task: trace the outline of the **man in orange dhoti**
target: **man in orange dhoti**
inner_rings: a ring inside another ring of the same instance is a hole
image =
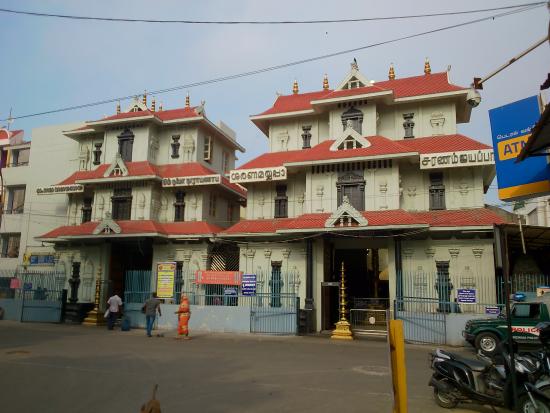
[[[191,313],[190,308],[189,301],[185,294],[181,294],[180,304],[178,310],[174,313],[178,314],[178,338],[189,339],[188,333],[189,335],[188,325]]]

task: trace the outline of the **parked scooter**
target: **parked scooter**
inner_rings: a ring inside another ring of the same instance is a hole
[[[503,365],[499,366],[486,359],[473,360],[439,349],[433,353],[431,366],[434,371],[429,385],[434,387],[434,396],[438,405],[445,408],[454,408],[460,402],[470,402],[474,401],[483,404],[513,408],[512,385],[509,373],[511,369],[510,358],[505,347],[507,343],[501,343],[500,350],[503,357]],[[536,375],[541,367],[540,361],[528,356],[519,356],[515,356],[515,367],[518,390],[521,396],[528,395],[531,400],[536,400],[531,387],[524,385],[536,382]]]

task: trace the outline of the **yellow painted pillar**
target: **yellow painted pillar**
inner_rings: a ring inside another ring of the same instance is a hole
[[[392,376],[392,380],[394,396],[394,413],[407,413],[407,390],[406,375],[405,354],[405,350],[403,328],[403,324],[402,320],[390,320],[388,336],[389,338],[390,353]]]

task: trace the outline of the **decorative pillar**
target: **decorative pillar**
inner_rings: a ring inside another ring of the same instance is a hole
[[[414,253],[414,249],[410,248],[406,248],[402,250],[404,261],[402,279],[402,296],[407,296],[412,295],[412,288],[410,292],[409,290],[410,287],[413,282],[412,278],[413,276],[412,257]]]
[[[81,282],[80,277],[80,272],[81,262],[72,262],[72,276],[69,280],[70,288],[71,292],[69,300],[70,303],[78,303],[78,290]]]
[[[306,239],[306,289],[305,308],[309,310],[314,310],[313,285],[313,243],[311,238]]]
[[[345,273],[344,262],[342,262],[341,267],[340,292],[340,320],[336,324],[336,328],[332,331],[331,339],[348,340],[353,340],[352,332],[350,328],[350,323],[346,320],[347,306],[346,296],[345,277]]]

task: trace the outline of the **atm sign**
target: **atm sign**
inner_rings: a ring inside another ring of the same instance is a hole
[[[504,141],[498,142],[498,151],[499,159],[503,161],[504,160],[513,159],[517,157],[531,135],[527,134],[516,138],[510,139]]]

